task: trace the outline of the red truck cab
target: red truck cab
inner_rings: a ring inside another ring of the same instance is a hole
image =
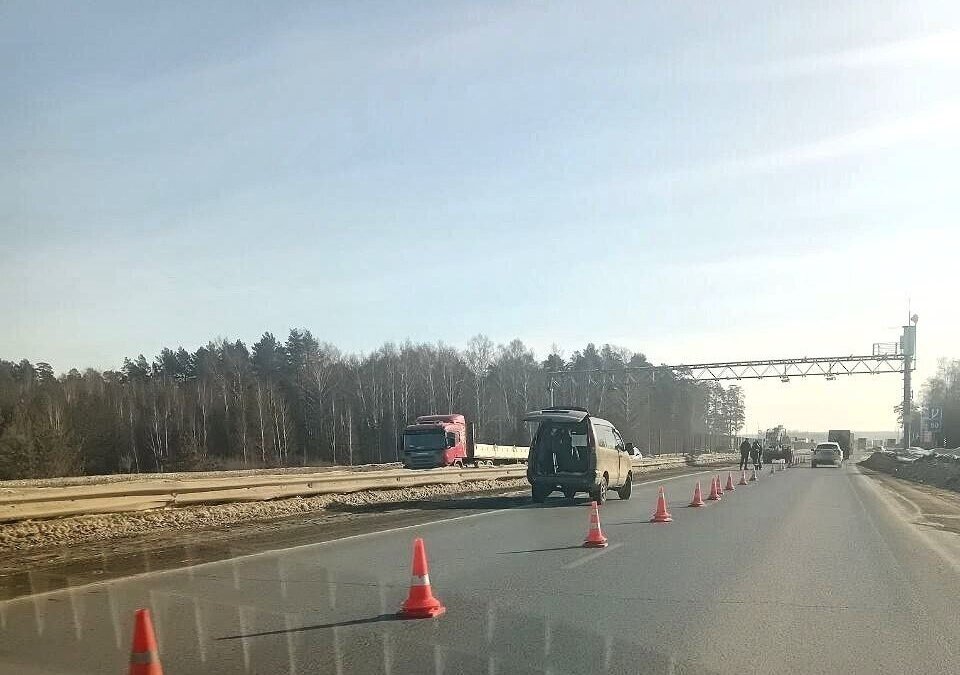
[[[462,466],[468,456],[468,432],[465,418],[461,413],[447,415],[428,415],[417,417],[415,423],[407,426],[403,431],[401,460],[405,468],[430,468],[448,466]]]

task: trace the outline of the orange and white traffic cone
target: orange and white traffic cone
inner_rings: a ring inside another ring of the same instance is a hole
[[[438,599],[433,596],[429,578],[428,566],[423,539],[417,537],[414,542],[411,585],[408,596],[398,613],[399,618],[409,619],[433,618],[441,615],[447,610]]]
[[[748,485],[748,480],[747,482],[745,470],[742,470],[739,485],[742,486]]]
[[[135,613],[135,620],[128,675],[162,675],[163,671],[159,660],[158,649],[151,618],[148,609],[138,609]]]
[[[718,501],[722,498],[717,488],[717,479],[713,478],[711,481],[711,490],[709,495],[707,499],[713,501]]]
[[[700,481],[697,481],[692,502],[688,505],[691,507],[700,507],[705,505],[702,496]]]
[[[594,500],[590,505],[590,515],[588,535],[583,543],[583,547],[592,548],[602,548],[608,546],[608,539],[603,535],[600,524],[598,503]]]
[[[661,523],[666,522],[672,522],[672,517],[667,508],[664,490],[662,486],[659,489],[656,510],[651,518],[651,522],[657,522]]]
[[[728,471],[728,476],[725,488],[723,489],[726,491],[735,491],[735,488],[732,477],[732,473]]]
[[[718,496],[722,498],[724,489],[723,491],[722,481],[719,474],[716,476],[716,480],[717,490]]]
[[[771,463],[770,470],[769,474],[773,475],[775,471],[775,466],[772,464]]]

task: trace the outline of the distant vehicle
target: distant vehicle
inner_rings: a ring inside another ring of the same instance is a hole
[[[762,443],[764,459],[770,461],[778,459],[783,459],[788,462],[792,462],[792,443],[783,425],[778,425],[777,427],[767,430]]]
[[[812,452],[811,457],[811,468],[817,468],[818,465],[829,464],[835,466],[841,466],[844,458],[841,446],[835,442],[826,442],[824,443],[818,443]]]
[[[474,443],[473,425],[467,423],[465,416],[461,414],[443,415],[427,415],[418,417],[414,424],[409,425],[403,430],[401,459],[404,467],[417,469],[450,466],[462,467],[469,465],[478,466],[527,461],[528,447],[485,444]]]
[[[832,442],[838,444],[842,450],[844,460],[849,459],[851,457],[853,449],[853,433],[849,430],[830,430],[828,433],[828,442]]]
[[[632,492],[632,444],[625,443],[613,424],[603,419],[591,416],[585,409],[554,407],[527,413],[523,420],[538,424],[529,452],[527,477],[531,487],[533,501],[541,503],[554,491],[561,491],[567,499],[573,499],[578,492],[585,492],[597,503],[605,502],[607,490],[615,489],[621,499],[628,500]]]

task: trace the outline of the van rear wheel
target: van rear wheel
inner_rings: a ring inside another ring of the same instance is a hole
[[[632,493],[632,475],[628,474],[625,481],[624,485],[617,490],[618,495],[621,500],[625,500],[629,499]]]
[[[532,486],[532,498],[533,502],[538,503],[544,503],[547,497],[552,490],[539,486]]]
[[[593,501],[597,502],[599,504],[603,504],[606,499],[606,494],[609,487],[606,476],[601,478],[600,485],[596,487],[590,495]]]

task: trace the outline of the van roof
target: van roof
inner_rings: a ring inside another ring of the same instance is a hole
[[[581,408],[569,408],[553,407],[529,412],[524,415],[523,421],[539,422],[548,420],[553,421],[561,421],[578,423],[590,415],[588,412]]]
[[[523,417],[523,421],[536,422],[547,421],[581,423],[585,418],[590,417],[594,422],[610,426],[615,428],[613,424],[607,420],[591,415],[585,409],[577,407],[553,407],[529,412]]]

